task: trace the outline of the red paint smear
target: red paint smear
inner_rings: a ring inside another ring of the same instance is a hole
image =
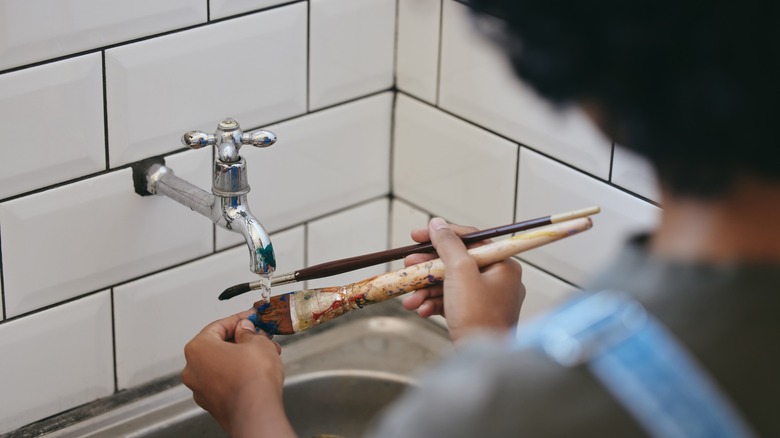
[[[312,314],[312,318],[314,321],[318,321],[323,315],[332,311],[337,310],[341,307],[342,307],[342,304],[340,300],[336,300],[331,304],[329,308],[321,312],[313,312]]]

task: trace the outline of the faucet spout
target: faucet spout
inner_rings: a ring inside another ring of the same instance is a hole
[[[275,255],[270,236],[259,221],[254,216],[246,203],[246,195],[242,195],[234,197],[218,197],[221,213],[216,224],[221,227],[241,234],[245,239],[249,251],[250,263],[250,271],[261,276],[268,277],[275,271],[276,265]]]
[[[269,234],[251,212],[248,205],[246,197],[247,190],[240,190],[234,193],[227,193],[216,190],[219,194],[209,193],[176,176],[171,169],[162,164],[154,163],[145,169],[148,194],[165,196],[208,218],[216,225],[227,230],[238,233],[244,237],[249,250],[250,262],[250,271],[267,278],[275,271],[276,265],[275,255]]]

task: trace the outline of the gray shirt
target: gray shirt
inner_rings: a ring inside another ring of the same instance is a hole
[[[590,285],[589,290],[611,289],[624,291],[638,300],[676,335],[729,396],[752,427],[762,436],[780,436],[780,376],[780,266],[743,264],[717,265],[677,263],[651,256],[646,249],[646,236],[630,241],[613,267]],[[604,436],[645,436],[638,425],[585,367],[563,368],[536,350],[512,351],[504,339],[476,337],[455,355],[421,378],[421,386],[405,394],[381,419],[372,437],[421,437]]]

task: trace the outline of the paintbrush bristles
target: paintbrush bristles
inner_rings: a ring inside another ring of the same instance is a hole
[[[384,274],[344,286],[297,291],[272,298],[270,305],[259,301],[257,326],[264,325],[271,333],[282,334],[296,333],[337,317],[357,308],[382,301],[441,282],[445,274],[445,267],[440,258]],[[581,218],[559,223],[535,230],[519,234],[511,238],[488,244],[468,251],[480,268],[506,259],[514,255],[581,232],[591,228],[593,223],[590,218]],[[276,308],[279,304],[289,312]]]

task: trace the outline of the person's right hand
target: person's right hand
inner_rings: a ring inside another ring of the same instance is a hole
[[[522,272],[519,263],[510,259],[479,269],[475,261],[467,252],[467,248],[458,236],[477,230],[473,228],[447,224],[442,218],[432,218],[427,229],[417,229],[412,232],[412,238],[418,242],[432,242],[445,266],[445,277],[443,285],[417,290],[403,299],[403,306],[409,310],[416,310],[422,316],[441,315],[446,318],[451,338],[456,342],[469,334],[479,330],[505,331],[517,324],[521,305],[525,295],[525,288],[521,280]],[[417,264],[437,257],[436,254],[412,254],[405,259],[405,266]]]

